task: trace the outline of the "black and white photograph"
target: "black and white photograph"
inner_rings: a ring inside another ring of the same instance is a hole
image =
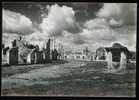
[[[2,33],[1,70],[1,96],[57,96],[102,97],[136,97],[136,64],[137,18],[137,3],[114,3],[92,2],[2,2]]]

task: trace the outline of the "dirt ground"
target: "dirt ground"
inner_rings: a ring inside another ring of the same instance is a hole
[[[7,95],[18,96],[33,96],[31,95],[40,96],[116,96],[133,97],[135,96],[135,92],[136,84],[135,86],[136,80],[136,64],[134,63],[128,63],[127,68],[125,73],[107,73],[104,71],[108,68],[106,62],[96,62],[98,61],[91,62],[87,62],[73,61],[75,62],[62,63],[44,64],[28,65],[12,66],[6,67],[2,67],[2,85],[1,89],[2,95],[7,96]]]

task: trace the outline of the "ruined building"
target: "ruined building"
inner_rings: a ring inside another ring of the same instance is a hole
[[[18,64],[18,48],[16,44],[16,40],[15,39],[12,43],[12,48],[6,47],[7,48],[2,48],[2,64],[4,64],[13,65]]]
[[[101,47],[96,50],[96,55],[95,59],[98,60],[106,60],[106,57],[109,51],[110,52],[112,53],[112,60],[118,62],[120,61],[120,56],[122,51],[123,52],[126,54],[128,60],[131,56],[131,54],[127,48],[128,47],[125,47],[118,43],[115,43],[111,46],[113,47]]]

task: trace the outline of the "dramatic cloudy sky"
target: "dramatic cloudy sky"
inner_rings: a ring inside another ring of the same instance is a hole
[[[137,11],[137,4],[133,3],[77,3],[79,2],[73,3],[40,3],[36,2],[38,3],[3,3],[3,7],[2,11],[3,15],[2,20],[3,38],[2,39],[4,44],[8,46],[11,46],[11,41],[18,36],[19,33],[23,35],[25,40],[31,43],[35,44],[39,44],[39,46],[43,46],[43,41],[49,39],[47,38],[52,37],[54,36],[57,40],[57,42],[61,42],[64,46],[64,47],[68,49],[71,48],[76,48],[88,46],[92,51],[95,51],[98,47],[103,46],[111,46],[113,42],[118,42],[126,46],[131,50],[135,50],[136,48],[136,37],[137,31],[136,33]]]

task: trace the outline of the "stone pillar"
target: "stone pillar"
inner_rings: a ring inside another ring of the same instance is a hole
[[[98,55],[96,58],[97,62],[99,59]]]
[[[112,53],[110,52],[108,52],[107,59],[107,64],[108,72],[112,71],[113,70],[114,70],[113,64],[111,63],[113,63],[112,58]]]
[[[127,58],[124,52],[121,52],[120,65],[119,69],[125,71],[127,63]]]
[[[31,61],[31,54],[28,54],[27,59],[27,63],[29,63],[30,65]]]
[[[45,51],[43,51],[43,60],[45,60],[45,55],[46,57],[45,52]]]
[[[37,62],[37,53],[35,51],[35,65]]]
[[[7,64],[10,64],[9,60],[10,62],[10,50],[8,50],[6,54],[6,60]]]

